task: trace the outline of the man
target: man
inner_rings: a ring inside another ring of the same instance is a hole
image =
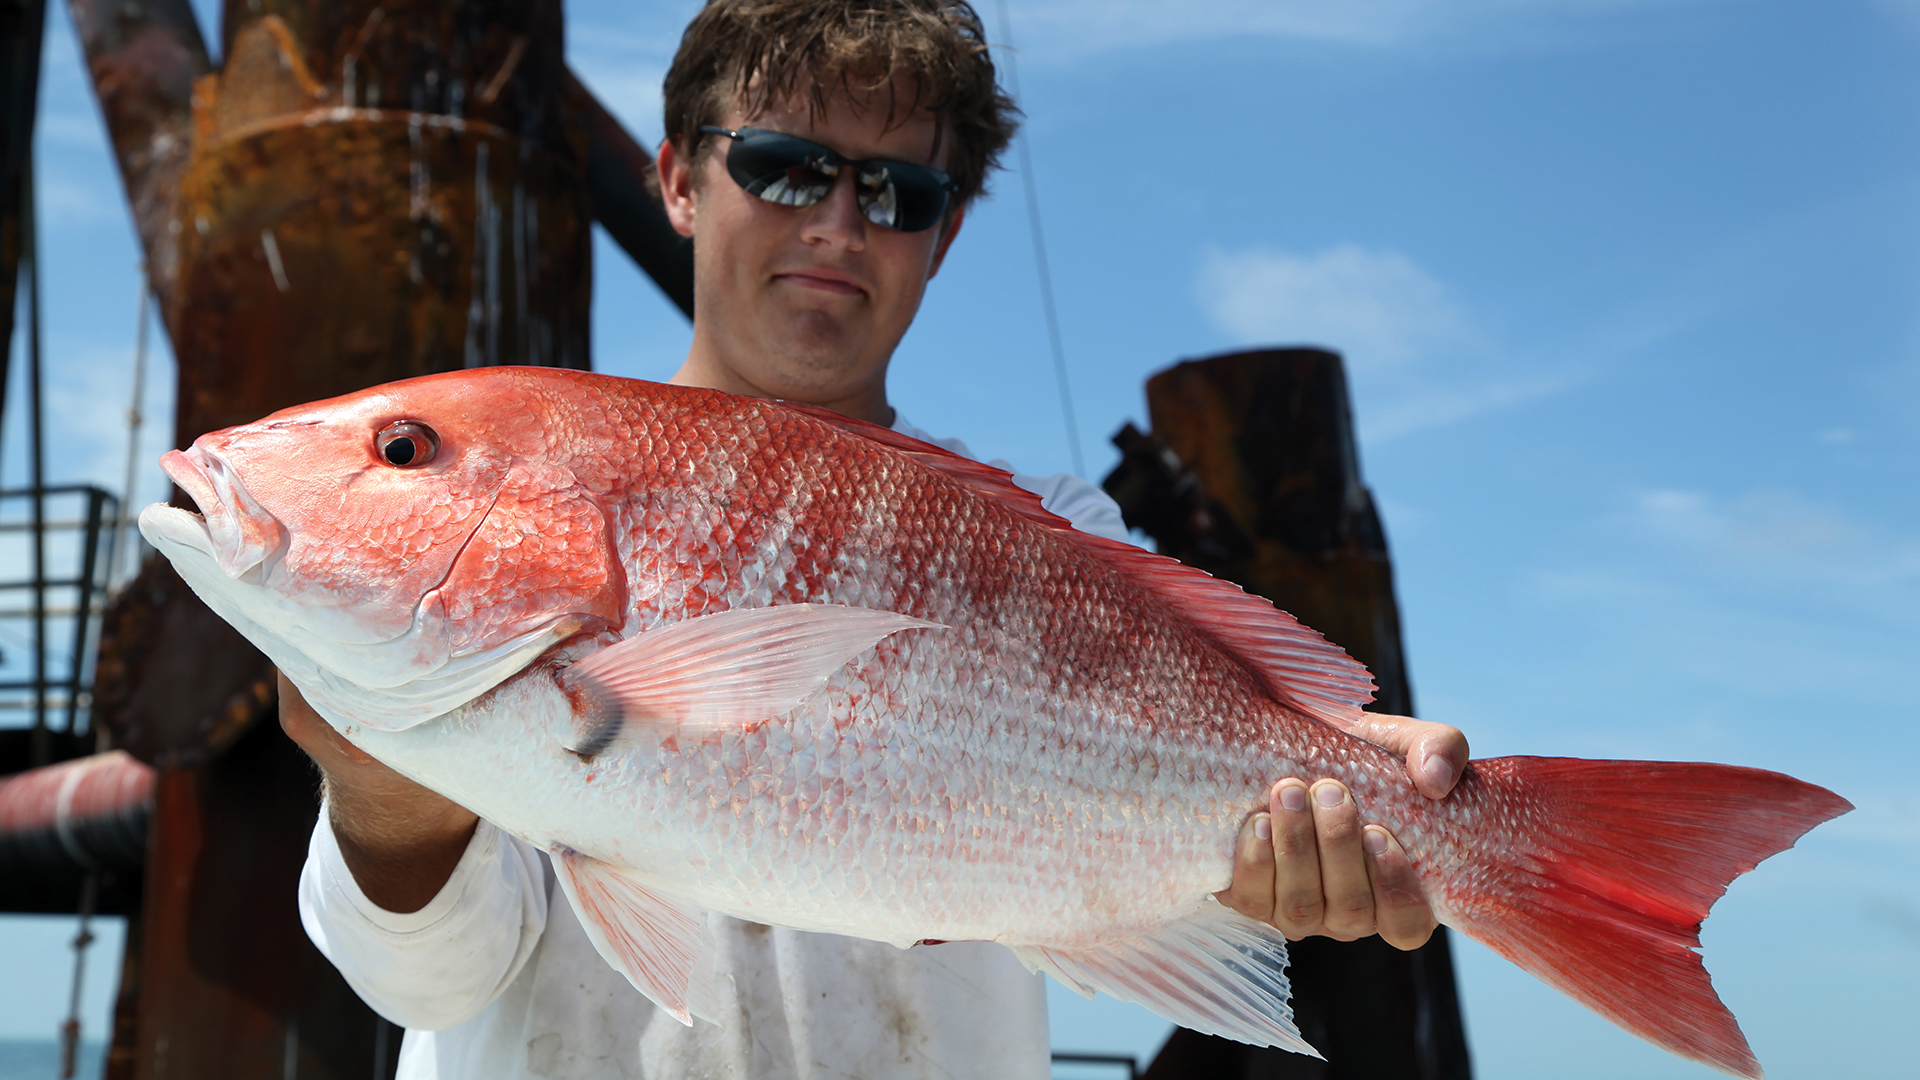
[[[401,1077],[796,1076],[1043,1078],[1048,1072],[1044,989],[1000,946],[966,942],[912,949],[714,918],[720,968],[731,976],[722,1025],[684,1026],[658,1011],[597,956],[566,903],[554,903],[554,876],[541,853],[370,759],[322,723],[282,680],[282,723],[323,769],[327,803],[301,884],[302,917],[314,940],[369,1003],[409,1029],[401,1056]],[[713,0],[689,28],[666,82],[667,135],[656,162],[668,216],[698,251],[693,345],[673,381],[745,394],[810,402],[923,438],[888,402],[887,366],[1013,127],[1011,102],[998,92],[977,15],[958,0]],[[1365,826],[1339,783],[1287,778],[1275,784],[1267,810],[1248,817],[1224,902],[1296,936],[1381,934],[1401,948],[1423,943],[1435,925],[1403,851],[1382,828]],[[1468,756],[1454,728],[1382,716],[1358,733],[1407,756],[1416,784],[1432,798],[1446,793]],[[1079,528],[1125,537],[1115,506],[1084,480],[1019,478]]]

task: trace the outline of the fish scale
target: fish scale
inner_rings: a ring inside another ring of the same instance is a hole
[[[1281,935],[1210,898],[1229,883],[1238,829],[1278,776],[1332,777],[1346,785],[1365,818],[1394,831],[1440,916],[1640,1036],[1741,1077],[1759,1068],[1695,954],[1699,921],[1732,878],[1848,805],[1829,792],[1777,774],[1727,766],[1510,758],[1472,763],[1446,801],[1422,799],[1396,757],[1355,736],[1372,686],[1363,669],[1311,631],[1239,590],[1129,546],[1075,532],[995,470],[825,410],[550,369],[484,369],[409,380],[204,437],[162,461],[205,514],[149,507],[141,527],[203,598],[272,657],[327,720],[372,755],[546,851],[594,946],[644,993],[685,1021],[708,1014],[715,947],[703,934],[705,912],[886,941],[992,940],[1081,993],[1108,992],[1204,1031],[1311,1053],[1290,1018]],[[377,432],[401,420],[437,433],[425,459],[391,467],[378,457]]]

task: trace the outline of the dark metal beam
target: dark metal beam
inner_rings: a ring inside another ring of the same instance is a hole
[[[589,138],[589,174],[595,219],[689,320],[693,317],[693,247],[691,239],[679,235],[668,220],[658,193],[653,159],[571,71],[568,77],[568,92],[575,108],[585,117]]]

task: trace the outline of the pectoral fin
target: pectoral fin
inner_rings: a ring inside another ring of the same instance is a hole
[[[879,641],[900,630],[943,627],[935,623],[889,611],[834,605],[803,604],[719,612],[641,633],[584,658],[561,672],[560,681],[573,699],[575,719],[565,745],[586,757],[630,741],[642,733],[668,734],[687,729],[704,731],[762,721],[790,710],[818,691],[830,676]]]
[[[642,884],[630,871],[561,846],[551,854],[557,878],[596,950],[643,994],[689,1027],[694,1015],[716,1023],[721,1021],[710,1003],[717,1002],[712,943],[707,939],[705,910],[664,897]]]

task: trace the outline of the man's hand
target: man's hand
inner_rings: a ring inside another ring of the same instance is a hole
[[[1294,940],[1319,934],[1349,941],[1376,932],[1398,949],[1413,949],[1427,942],[1437,924],[1408,856],[1389,832],[1378,825],[1363,825],[1356,804],[1342,784],[1326,778],[1313,783],[1289,777],[1271,787],[1268,810],[1250,815],[1239,836],[1232,885],[1216,898],[1242,913],[1269,923]],[[1450,726],[1383,714],[1372,714],[1351,732],[1404,757],[1416,788],[1429,799],[1443,798],[1455,785],[1469,757],[1465,735]]]
[[[423,908],[446,884],[472,837],[479,818],[470,811],[408,779],[349,742],[313,710],[283,674],[278,676],[281,727],[315,762],[322,771],[330,812],[330,823],[349,869],[367,898],[385,910],[406,914]]]

